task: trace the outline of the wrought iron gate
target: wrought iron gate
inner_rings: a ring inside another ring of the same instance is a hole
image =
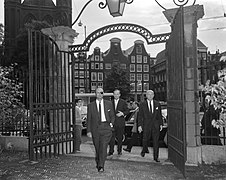
[[[168,58],[167,67],[168,73],[167,71],[168,79],[167,86],[168,86],[167,90],[167,94],[168,122],[168,156],[170,161],[173,162],[176,167],[181,170],[185,177],[186,146],[186,129],[185,110],[185,106],[184,83],[184,26],[183,7],[181,6],[178,10],[175,16],[174,21],[172,24],[172,31],[168,42],[166,47],[167,49],[167,54]]]
[[[60,51],[56,43],[47,36],[38,31],[29,30],[28,34],[29,40],[29,107],[30,111],[29,124],[30,131],[29,132],[29,156],[31,160],[47,157],[54,155],[69,153],[73,152],[74,146],[73,121],[75,118],[75,107],[74,88],[74,79],[73,81],[74,73],[74,66],[73,55],[67,52]]]

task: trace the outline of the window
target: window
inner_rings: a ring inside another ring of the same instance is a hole
[[[91,75],[91,81],[97,81],[97,74],[94,72],[92,72]]]
[[[80,79],[79,81],[80,83],[80,87],[84,87],[84,79]]]
[[[131,56],[131,63],[135,63],[135,56]]]
[[[105,65],[105,69],[111,69],[111,64],[110,63],[106,63]]]
[[[148,65],[144,65],[143,68],[144,72],[149,72],[149,66]]]
[[[95,63],[95,69],[99,69],[99,63]]]
[[[99,61],[100,57],[97,55],[95,55],[95,61]]]
[[[136,49],[136,53],[139,54],[143,53],[142,52],[142,46],[141,45],[137,45]]]
[[[85,93],[85,89],[83,88],[79,88],[79,93]]]
[[[78,77],[78,71],[75,71],[75,77]]]
[[[150,90],[149,89],[149,83],[144,83],[144,91]]]
[[[103,63],[100,63],[100,69],[103,69]]]
[[[137,83],[137,91],[142,91],[142,84],[141,83]]]
[[[143,58],[143,62],[146,63],[147,63],[147,56],[144,56]]]
[[[84,63],[80,63],[79,66],[80,69],[84,69]]]
[[[86,78],[89,78],[89,71],[87,71],[86,74]]]
[[[98,81],[103,81],[103,73],[98,73]]]
[[[142,63],[142,55],[137,55],[137,63]]]
[[[135,81],[135,75],[136,74],[132,73],[130,75],[130,81]]]
[[[138,64],[137,67],[137,72],[142,72],[142,65]]]
[[[96,84],[97,83],[93,82],[91,84],[91,90],[95,90],[96,88]]]
[[[142,74],[137,74],[137,81],[142,81]]]
[[[121,68],[124,69],[126,69],[126,64],[121,64]]]
[[[79,71],[79,76],[80,78],[84,78],[84,71]]]
[[[144,74],[143,77],[144,75],[143,79],[144,77],[144,81],[149,81],[149,74]]]
[[[102,87],[103,89],[103,83],[102,82],[98,82],[98,87]]]
[[[131,91],[135,91],[135,83],[131,83],[130,86],[131,84]]]
[[[89,63],[86,63],[86,69],[89,69]]]
[[[79,79],[75,79],[75,87],[79,87],[78,80]]]
[[[91,69],[94,69],[94,63],[91,63]]]
[[[78,67],[78,63],[75,63],[75,67],[74,65],[75,69],[80,69]]]
[[[130,72],[135,72],[135,64],[130,64]]]

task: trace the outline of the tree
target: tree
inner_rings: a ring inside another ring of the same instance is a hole
[[[105,92],[113,92],[116,88],[120,90],[121,92],[122,97],[126,99],[129,94],[131,89],[130,84],[129,78],[129,74],[126,70],[121,68],[119,63],[113,65],[111,71],[109,71],[106,75],[105,81],[104,82],[104,86]]]

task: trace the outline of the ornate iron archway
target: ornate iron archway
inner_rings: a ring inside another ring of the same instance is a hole
[[[84,44],[73,45],[69,46],[69,51],[74,52],[80,52],[89,51],[89,49],[92,43],[97,39],[111,33],[120,32],[130,32],[135,33],[140,35],[146,40],[147,44],[151,44],[162,43],[166,42],[169,38],[170,37],[170,33],[158,34],[154,35],[147,29],[139,25],[127,23],[120,23],[118,24],[114,24],[105,26],[100,28],[93,32],[87,37],[83,43]]]

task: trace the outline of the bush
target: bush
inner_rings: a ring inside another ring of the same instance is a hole
[[[210,95],[209,100],[210,98],[211,103],[214,107],[220,111],[220,118],[212,121],[212,125],[215,127],[219,128],[220,127],[226,127],[226,68],[223,69],[218,71],[218,75],[219,81],[215,84],[210,84],[210,83],[209,79],[206,83],[206,85],[201,87],[201,88],[206,94]]]
[[[24,115],[25,109],[24,105],[21,101],[23,93],[22,88],[22,83],[19,82],[18,79],[15,79],[12,74],[16,65],[16,64],[6,67],[0,66],[0,125],[6,130],[10,131],[14,129],[14,125],[19,118],[20,117]]]

